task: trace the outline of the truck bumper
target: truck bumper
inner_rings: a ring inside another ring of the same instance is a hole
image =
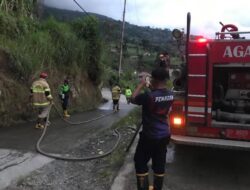
[[[173,142],[176,144],[190,145],[199,146],[214,147],[219,148],[230,149],[245,150],[250,151],[250,141],[246,141],[228,140],[222,139],[208,138],[194,137],[188,136],[172,135],[171,138],[172,142]]]

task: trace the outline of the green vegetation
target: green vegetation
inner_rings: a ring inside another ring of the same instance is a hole
[[[28,17],[32,16],[32,14],[37,5],[37,4],[39,0],[0,0],[0,10],[7,13],[13,14],[13,13],[19,16],[24,16]]]
[[[28,94],[31,83],[38,76],[41,71],[45,71],[49,73],[49,83],[52,89],[57,89],[59,85],[65,77],[69,77],[72,83],[72,89],[74,89],[72,101],[72,109],[77,110],[83,110],[92,108],[97,105],[101,98],[100,90],[96,86],[111,86],[118,81],[119,58],[120,54],[121,21],[116,21],[110,18],[104,16],[93,14],[87,16],[80,12],[61,10],[45,7],[41,8],[39,4],[40,0],[0,0],[0,87],[2,94],[0,105],[0,114],[3,117],[2,121],[17,120],[17,118],[28,118],[31,111],[27,108]],[[167,29],[155,29],[148,27],[141,27],[126,23],[123,47],[122,71],[119,81],[122,88],[129,86],[133,89],[137,82],[138,78],[137,74],[142,71],[146,71],[150,72],[154,66],[159,51],[166,50],[171,54],[173,62],[178,64],[178,60],[175,55],[177,51],[171,36],[171,31]],[[52,90],[53,96],[57,98],[57,90]],[[15,114],[15,117],[8,117]]]
[[[1,8],[0,19],[0,28],[1,32],[0,37],[0,48],[10,54],[12,71],[18,76],[27,80],[33,77],[33,74],[41,70],[48,70],[50,71],[55,68],[66,72],[72,75],[75,71],[74,69],[80,67],[82,71],[86,71],[90,79],[96,84],[100,83],[101,66],[100,68],[101,51],[102,47],[101,47],[98,24],[98,20],[93,17],[87,17],[68,23],[60,22],[51,17],[40,22],[32,17],[27,17],[27,14],[22,14],[18,11],[15,10],[16,3],[12,10],[10,4],[7,9],[4,5],[7,1],[0,1]],[[30,12],[30,8],[33,1],[11,1],[12,2],[24,2],[28,12]]]
[[[137,26],[132,24],[126,23],[125,26],[125,32],[123,48],[122,71],[119,82],[122,88],[129,86],[133,89],[137,81],[137,74],[141,71],[146,71],[150,72],[154,66],[157,55],[160,51],[168,51],[173,59],[171,62],[175,64],[179,62],[176,43],[172,38],[171,30],[167,29],[163,29]],[[103,71],[102,80],[104,86],[111,86],[118,81],[118,74],[120,50],[120,43],[122,22],[114,20],[105,16],[91,13],[91,15],[95,15],[99,22],[100,33],[103,45],[101,60],[101,66]],[[59,20],[66,22],[70,22],[76,18],[84,17],[88,17],[83,13],[75,11],[57,9],[49,7],[45,7],[44,12],[44,18],[47,18],[52,15]]]
[[[33,111],[28,105],[29,89],[32,81],[38,77],[41,71],[45,71],[49,73],[48,81],[50,85],[55,102],[59,103],[57,90],[56,90],[65,77],[70,77],[73,93],[71,103],[73,110],[83,110],[90,109],[98,105],[101,100],[101,95],[97,85],[101,82],[102,65],[101,67],[102,51],[102,44],[100,38],[98,20],[94,17],[79,18],[68,22],[59,21],[52,17],[45,19],[39,20],[36,16],[37,1],[31,0],[0,0],[0,87],[1,93],[0,112],[1,118],[0,125],[7,125],[21,120],[31,118]]]

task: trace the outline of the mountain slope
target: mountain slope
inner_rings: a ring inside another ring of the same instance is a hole
[[[139,26],[125,22],[125,30],[124,41],[130,43],[137,44],[141,45],[143,41],[147,41],[149,45],[157,50],[167,50],[170,54],[174,54],[176,51],[174,43],[175,43],[172,38],[171,30],[169,29],[152,28],[148,26]],[[121,34],[122,21],[113,19],[106,16],[101,15],[93,13],[89,13],[89,15],[92,15],[98,18],[100,25],[103,37],[108,41],[119,42]],[[49,7],[45,6],[44,9],[43,18],[47,18],[52,16],[59,20],[64,21],[71,21],[75,19],[87,16],[85,13],[77,11],[66,10]]]

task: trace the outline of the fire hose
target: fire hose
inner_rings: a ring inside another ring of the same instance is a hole
[[[220,23],[222,26],[221,32],[226,32],[224,31],[233,32],[237,32],[238,30],[237,26],[236,26],[232,24],[228,24],[224,25],[221,21]],[[233,39],[237,39],[239,38],[239,34],[232,34],[234,33],[230,34],[231,35]],[[225,34],[223,33],[221,34],[220,35],[220,39],[224,39],[225,38]]]
[[[40,145],[43,140],[47,130],[49,121],[49,117],[52,106],[55,108],[57,113],[61,116],[61,115],[58,110],[54,104],[52,104],[49,109],[49,113],[47,118],[46,119],[45,128],[44,126],[43,132],[38,141],[37,140],[36,148],[37,152],[38,152],[43,155],[49,157],[56,159],[62,160],[73,161],[84,161],[101,158],[105,157],[112,153],[117,147],[119,143],[121,138],[120,134],[117,129],[114,129],[114,131],[118,138],[116,142],[112,148],[108,151],[100,155],[84,157],[71,157],[65,156],[61,154],[49,153],[41,149]],[[96,118],[80,122],[75,123],[68,121],[63,118],[64,121],[72,125],[77,125],[81,124],[88,123],[92,122],[107,116],[112,114],[115,112],[112,112],[105,115],[100,116]]]
[[[67,123],[71,125],[77,125],[89,123],[95,121],[104,117],[106,117],[114,113],[115,112],[113,112],[106,114],[100,116],[93,119],[83,121],[79,122],[72,122],[66,119],[61,115],[59,110],[55,105],[54,103],[53,105],[56,111],[61,118],[63,120]]]
[[[134,142],[134,141],[140,130],[142,126],[142,122],[140,122],[138,126],[137,124],[137,127],[135,133],[130,142],[126,149],[126,152],[130,152],[129,151],[131,147]]]

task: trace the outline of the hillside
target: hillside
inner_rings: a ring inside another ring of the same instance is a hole
[[[32,1],[20,1],[16,0],[10,1],[6,0],[4,5],[0,4],[0,82],[0,113],[1,117],[0,126],[9,125],[24,120],[28,120],[35,116],[29,103],[29,89],[31,84],[39,75],[40,71],[46,71],[50,76],[48,81],[51,86],[53,96],[57,105],[61,105],[58,98],[58,87],[65,78],[69,78],[72,86],[72,92],[70,112],[84,110],[93,108],[99,104],[101,100],[101,95],[98,87],[102,85],[107,87],[118,82],[118,70],[120,51],[120,46],[121,22],[101,15],[93,14],[90,18],[80,12],[61,10],[44,6],[42,16],[39,20],[34,13],[36,4]],[[126,23],[125,35],[123,47],[123,55],[121,75],[119,82],[121,87],[129,86],[133,89],[137,80],[137,73],[146,70],[150,71],[154,64],[158,53],[162,50],[166,50],[174,57],[176,51],[174,43],[172,39],[170,30],[155,29],[148,27],[142,27]],[[21,9],[16,9],[16,7],[21,7]]]
[[[7,0],[0,4],[0,92],[0,116],[1,114],[0,126],[6,126],[20,121],[34,119],[35,112],[32,108],[29,101],[30,87],[33,81],[39,77],[41,71],[47,72],[49,76],[48,80],[54,99],[55,104],[61,109],[60,102],[58,95],[58,88],[65,78],[69,78],[72,91],[70,102],[70,112],[91,109],[98,105],[101,101],[101,94],[98,86],[101,82],[102,66],[101,67],[102,48],[97,21],[96,19],[92,19],[86,18],[69,23],[59,22],[53,18],[41,20],[38,20],[32,9],[35,13],[36,1],[30,1],[19,0],[7,1]]]
[[[137,80],[135,73],[142,71],[150,72],[154,66],[159,52],[166,51],[171,55],[173,64],[176,64],[176,60],[178,61],[179,54],[177,48],[176,41],[173,40],[171,31],[168,29],[152,28],[148,26],[139,26],[126,22],[125,27],[123,49],[122,70],[120,84],[122,87],[129,86],[134,87]],[[120,51],[121,31],[122,21],[113,19],[99,14],[91,13],[86,14],[78,11],[64,10],[45,6],[43,10],[43,19],[47,19],[51,17],[63,22],[71,22],[72,20],[89,17],[90,18],[95,18],[98,20],[100,36],[101,36],[103,44],[103,59],[101,60],[103,67],[104,74],[102,78],[103,85],[111,85],[118,80],[118,74]]]
[[[155,51],[167,50],[171,54],[175,55],[176,52],[175,43],[172,38],[171,30],[167,29],[152,28],[148,26],[139,26],[125,22],[125,30],[124,41],[128,43],[137,44],[143,45],[146,44],[147,48],[157,50]],[[100,25],[101,30],[101,34],[107,41],[111,41],[116,42],[120,41],[122,21],[113,19],[106,16],[101,15],[93,13],[89,13],[89,15],[92,15],[98,18]],[[47,18],[52,16],[59,20],[64,21],[70,21],[79,18],[85,17],[86,15],[85,13],[77,11],[65,10],[44,6],[43,18]]]

